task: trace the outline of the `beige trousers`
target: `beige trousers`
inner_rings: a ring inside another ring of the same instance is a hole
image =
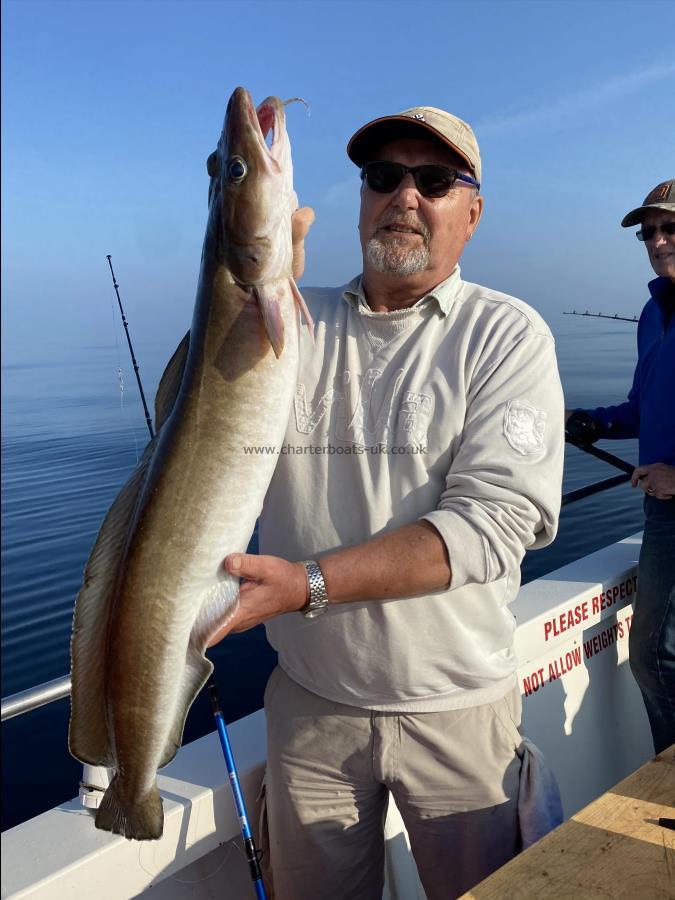
[[[269,679],[265,697],[268,743],[262,842],[266,866],[270,866],[275,900],[381,900],[384,881],[384,823],[389,795],[393,796],[404,821],[427,900],[448,900],[459,896],[515,855],[519,841],[517,806],[520,766],[516,751],[520,743],[520,695],[516,689],[497,702],[467,709],[421,714],[380,713],[331,702],[300,687],[277,667]]]

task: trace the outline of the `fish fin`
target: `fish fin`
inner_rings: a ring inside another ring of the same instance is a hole
[[[309,330],[312,341],[314,344],[314,321],[294,279],[289,278],[292,295],[298,307],[299,312],[304,320]]]
[[[186,661],[175,709],[175,715],[162,756],[158,764],[158,768],[162,768],[174,758],[181,745],[183,732],[188,712],[194,700],[212,673],[214,666],[204,655],[190,644],[186,656]]]
[[[267,335],[277,358],[281,356],[284,345],[284,323],[281,309],[282,289],[279,282],[274,282],[269,285],[256,285],[254,290]]]
[[[190,335],[189,330],[178,346],[168,363],[160,380],[155,399],[155,427],[158,432],[172,411],[182,380],[189,347]]]
[[[210,590],[205,597],[193,626],[190,639],[191,645],[203,651],[208,645],[211,638],[233,616],[238,604],[239,592],[239,580],[228,574],[225,578]]]
[[[144,840],[160,839],[163,832],[164,815],[161,797],[155,782],[149,792],[129,803],[125,796],[124,781],[117,773],[106,791],[96,814],[95,825],[99,829],[122,835],[127,839]]]
[[[118,570],[124,551],[129,524],[133,515],[155,445],[154,440],[149,443],[139,464],[114,501],[104,519],[84,570],[83,583],[76,600],[71,643],[71,715],[69,731],[69,746],[71,754],[84,763],[111,767],[115,765],[115,755],[110,743],[106,716],[105,691],[107,658],[106,647],[109,620]]]
[[[181,745],[186,717],[193,702],[213,671],[213,664],[203,654],[211,636],[233,615],[237,605],[239,590],[238,580],[229,575],[209,591],[205,597],[192,629],[186,659],[174,720],[159,766],[164,766],[172,760]]]

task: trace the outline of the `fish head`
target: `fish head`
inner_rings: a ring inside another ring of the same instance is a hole
[[[237,86],[229,101],[222,132],[216,151],[210,156],[207,165],[211,180],[209,193],[212,225],[216,230],[222,261],[239,284],[252,286],[290,275],[292,262],[291,215],[297,207],[297,198],[294,192],[290,144],[286,130],[284,103],[279,98],[271,97],[262,102],[256,110],[248,90]]]

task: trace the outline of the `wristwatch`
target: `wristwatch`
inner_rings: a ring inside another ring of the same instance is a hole
[[[309,618],[317,617],[326,611],[328,604],[328,598],[325,583],[322,572],[317,562],[313,560],[309,560],[302,563],[306,570],[308,576],[309,590],[309,599],[307,603],[300,611],[304,617]]]

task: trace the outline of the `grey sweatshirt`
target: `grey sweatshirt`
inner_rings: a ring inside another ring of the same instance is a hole
[[[514,619],[508,607],[519,589],[521,560],[527,548],[545,546],[555,537],[560,503],[564,447],[563,400],[552,335],[539,314],[517,299],[461,280],[458,266],[448,279],[409,310],[374,314],[365,302],[359,277],[345,288],[302,290],[315,322],[315,345],[304,328],[299,378],[284,447],[271,450],[280,456],[260,520],[260,552],[293,560],[314,559],[421,519],[431,522],[446,543],[452,572],[450,588],[422,596],[329,605],[327,613],[310,620],[295,612],[268,621],[267,634],[286,673],[305,688],[331,700],[369,709],[424,712],[478,705],[501,698],[515,684]]]

